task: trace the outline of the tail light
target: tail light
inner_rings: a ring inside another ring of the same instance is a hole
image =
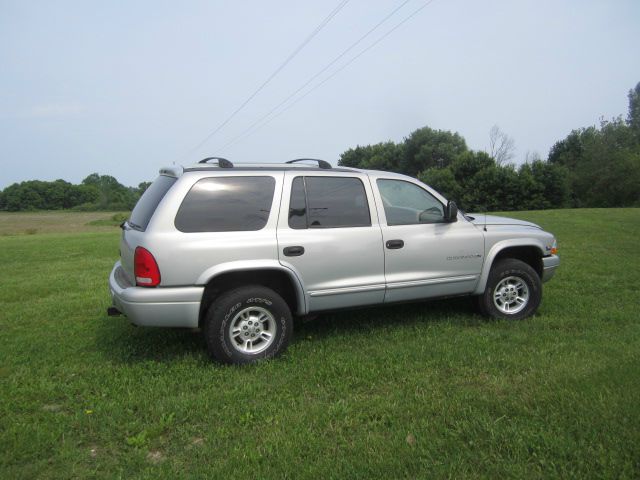
[[[142,247],[136,247],[134,255],[134,272],[137,286],[146,287],[154,287],[160,284],[160,272],[156,261],[152,254],[149,251]]]

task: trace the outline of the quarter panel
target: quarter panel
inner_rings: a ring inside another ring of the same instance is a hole
[[[205,272],[221,264],[232,262],[255,262],[269,260],[278,261],[276,231],[284,172],[230,171],[203,171],[187,172],[178,180],[159,205],[144,235],[137,240],[154,255],[161,273],[161,286],[181,286],[202,284],[201,280]],[[216,176],[272,176],[276,183],[269,218],[264,228],[256,231],[228,232],[201,232],[187,233],[178,231],[174,224],[175,217],[183,199],[193,185],[201,179]]]

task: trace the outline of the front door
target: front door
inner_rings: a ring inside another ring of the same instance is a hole
[[[378,178],[376,182],[385,218],[380,220],[385,254],[386,302],[392,302],[470,293],[475,289],[482,267],[484,250],[484,237],[479,229],[459,214],[457,222],[446,222],[444,218],[444,204],[419,184],[403,180]]]

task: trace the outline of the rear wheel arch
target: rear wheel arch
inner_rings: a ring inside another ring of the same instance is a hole
[[[209,279],[205,286],[203,293],[200,308],[199,323],[201,327],[208,310],[219,296],[231,290],[248,285],[261,286],[271,289],[283,298],[291,311],[300,314],[304,314],[306,310],[304,292],[302,286],[294,274],[283,269],[271,268],[263,268],[261,269],[235,270],[220,273]]]

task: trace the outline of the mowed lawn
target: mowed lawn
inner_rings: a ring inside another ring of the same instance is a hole
[[[107,276],[118,255],[119,229],[89,226],[70,233],[34,233],[29,222],[0,237],[0,478],[341,478],[640,478],[640,209],[597,209],[508,213],[538,223],[558,236],[562,264],[558,275],[545,286],[543,303],[536,317],[519,322],[489,321],[474,313],[467,298],[329,314],[297,326],[294,340],[284,357],[256,366],[237,368],[210,363],[200,336],[190,331],[135,328],[124,318],[108,318]]]

